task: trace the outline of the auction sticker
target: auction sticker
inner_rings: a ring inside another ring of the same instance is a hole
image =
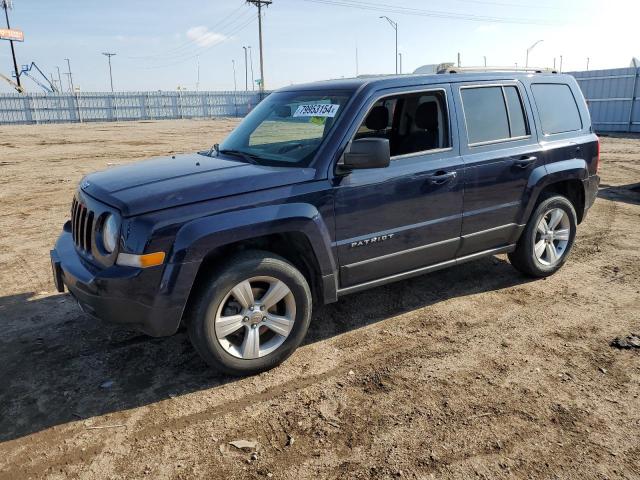
[[[305,105],[299,105],[293,116],[294,117],[328,117],[332,118],[336,115],[340,105],[332,104],[309,104]]]

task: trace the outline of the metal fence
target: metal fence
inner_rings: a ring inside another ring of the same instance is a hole
[[[602,132],[640,132],[640,72],[640,68],[633,67],[616,69],[575,72],[570,72],[577,80],[587,101],[595,130]]]
[[[152,92],[80,93],[75,95],[70,93],[58,94],[32,93],[26,94],[0,94],[0,124],[32,124],[78,122],[205,118],[224,116],[244,116],[257,104],[264,95],[257,92],[167,92]]]

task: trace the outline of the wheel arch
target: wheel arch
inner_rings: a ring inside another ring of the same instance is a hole
[[[216,215],[195,220],[183,226],[176,236],[171,262],[191,263],[197,262],[199,266],[193,280],[183,317],[188,315],[189,308],[203,281],[211,276],[219,265],[236,252],[250,250],[258,250],[272,253],[284,258],[301,271],[309,283],[314,299],[322,303],[327,303],[337,300],[336,266],[332,251],[329,231],[321,216],[315,207],[305,204],[288,204],[284,205],[262,207]]]
[[[526,224],[540,200],[541,196],[547,193],[556,193],[567,197],[574,207],[577,216],[578,224],[583,220],[585,211],[585,201],[586,195],[584,181],[589,177],[588,165],[583,159],[573,159],[564,161],[556,162],[546,165],[543,170],[538,171],[536,175],[531,176],[527,190],[530,192],[530,197],[525,210],[522,220],[522,224]]]

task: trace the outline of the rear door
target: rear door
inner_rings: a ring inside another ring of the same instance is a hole
[[[464,200],[461,243],[457,256],[462,257],[475,253],[505,246],[514,243],[523,227],[520,222],[525,204],[525,191],[529,178],[534,170],[545,163],[540,156],[540,147],[533,124],[531,107],[522,84],[516,81],[503,81],[494,84],[480,83],[463,83],[454,86],[457,105],[461,150],[465,165],[464,172]]]
[[[389,139],[392,158],[389,168],[355,170],[339,179],[335,189],[336,244],[340,266],[340,285],[342,289],[415,270],[425,266],[453,259],[459,244],[462,210],[462,161],[452,119],[451,92],[449,85],[431,85],[418,90],[414,86],[413,91],[387,91],[374,97],[363,112],[355,138],[380,137]]]

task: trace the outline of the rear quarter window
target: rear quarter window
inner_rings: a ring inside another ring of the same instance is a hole
[[[542,130],[545,135],[549,135],[569,132],[581,130],[583,126],[577,104],[574,96],[569,85],[563,84],[532,84],[531,87],[540,118]]]

